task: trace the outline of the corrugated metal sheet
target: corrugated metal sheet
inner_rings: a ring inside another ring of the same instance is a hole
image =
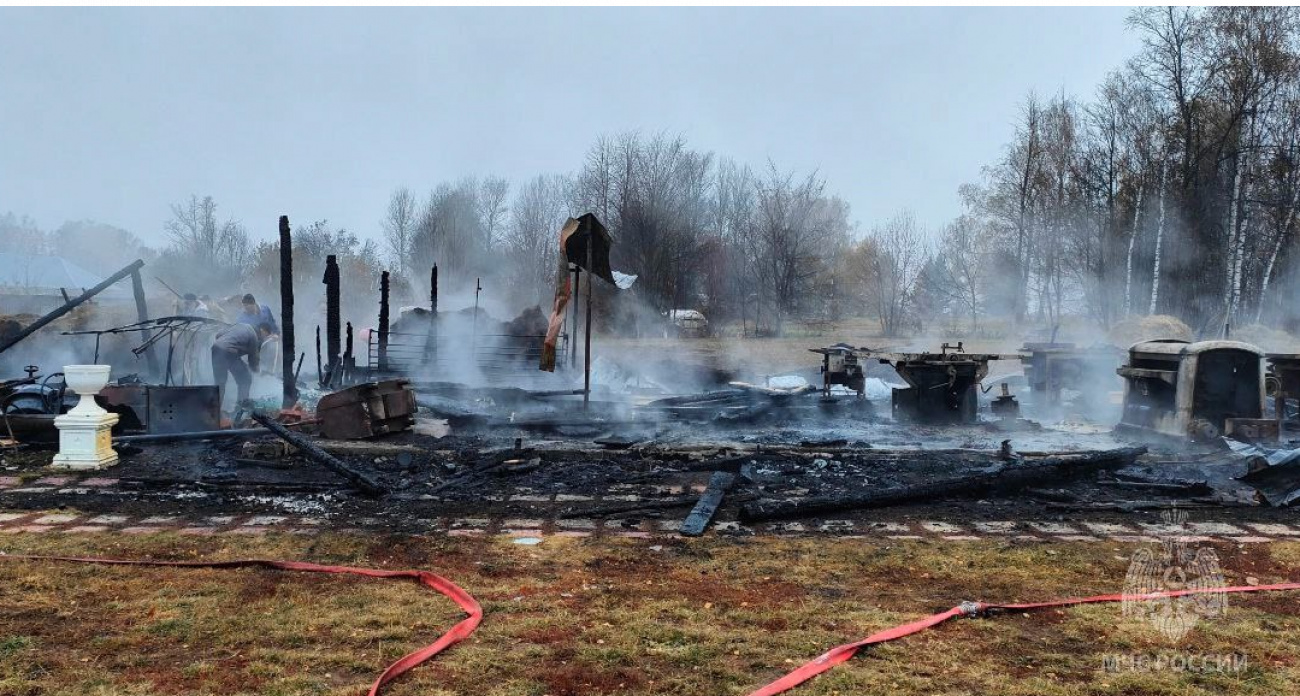
[[[39,295],[59,295],[60,288],[67,289],[70,295],[80,294],[81,290],[99,284],[107,274],[97,274],[61,257],[0,252],[0,294]],[[114,297],[128,297],[131,293],[129,283],[121,283],[105,290],[102,294]]]

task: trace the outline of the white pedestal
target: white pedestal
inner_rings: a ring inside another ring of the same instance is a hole
[[[119,416],[106,411],[94,401],[95,394],[107,384],[111,368],[106,365],[66,365],[64,369],[64,378],[68,388],[80,395],[77,405],[67,413],[56,417],[54,423],[59,432],[60,451],[54,458],[52,466],[56,468],[83,470],[101,469],[116,463],[118,457],[111,444],[111,427],[118,422]]]
[[[55,425],[59,432],[59,453],[54,456],[52,467],[75,470],[92,470],[101,469],[117,463],[119,457],[111,445],[111,429],[119,420],[119,415],[106,412],[99,414],[80,414],[69,412],[55,418]]]

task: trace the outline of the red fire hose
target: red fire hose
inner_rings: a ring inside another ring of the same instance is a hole
[[[471,635],[482,620],[483,613],[479,604],[469,593],[449,580],[433,573],[417,570],[382,570],[341,566],[321,565],[303,562],[250,559],[223,561],[197,561],[191,562],[171,561],[132,560],[0,554],[0,559],[162,567],[212,568],[221,569],[256,567],[290,571],[337,574],[346,574],[385,579],[408,578],[434,590],[454,601],[468,616],[429,645],[406,655],[389,665],[376,679],[368,692],[368,696],[378,696],[384,686],[397,677]]]
[[[997,611],[1027,611],[1085,604],[1098,604],[1128,600],[1141,601],[1218,592],[1228,593],[1281,591],[1281,589],[1300,589],[1300,583],[1281,583],[1251,587],[1220,587],[1181,589],[1169,592],[1152,592],[1145,595],[1099,595],[1091,597],[1078,597],[1027,604],[985,604],[981,602],[965,602],[947,611],[872,634],[854,643],[847,643],[828,650],[819,657],[766,686],[751,692],[749,696],[772,696],[789,690],[843,662],[849,661],[861,648],[913,635],[956,617],[972,617]]]
[[[1300,583],[1281,583],[1271,585],[1239,586],[1224,588],[1199,588],[1134,595],[1113,594],[1055,600],[1035,603],[1011,604],[988,604],[980,602],[967,602],[943,612],[873,634],[857,642],[841,645],[830,650],[779,679],[750,693],[749,696],[772,696],[788,691],[839,664],[851,659],[861,647],[892,641],[917,633],[959,616],[974,616],[997,611],[1026,611],[1094,603],[1107,603],[1128,600],[1142,601],[1210,593],[1243,593],[1300,589]]]

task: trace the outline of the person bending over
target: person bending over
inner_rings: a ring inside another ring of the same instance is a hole
[[[211,348],[212,364],[214,379],[223,400],[228,375],[233,377],[236,383],[238,392],[238,403],[243,404],[249,400],[252,381],[252,373],[257,371],[259,367],[261,346],[272,330],[266,323],[260,323],[255,327],[241,322],[222,329],[215,334]]]

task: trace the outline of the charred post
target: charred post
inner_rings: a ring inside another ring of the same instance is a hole
[[[255,412],[250,415],[258,423],[314,461],[323,465],[346,479],[362,492],[371,495],[382,495],[388,492],[386,487],[376,478],[367,472],[361,471],[345,463],[314,444],[306,438],[289,430],[279,423],[262,414]]]
[[[138,269],[131,274],[134,298],[137,312],[137,320],[143,323],[150,319],[141,275]],[[158,375],[158,364],[151,340],[152,332],[144,331],[141,338],[146,347],[144,352],[148,369],[151,375]],[[67,293],[61,290],[67,302]]]
[[[315,335],[316,361],[318,376],[318,382],[323,388],[325,383],[322,367],[321,338],[321,330],[319,325],[317,325]]]
[[[434,358],[436,354],[438,307],[438,268],[436,264],[431,268],[430,285],[430,319],[426,339],[424,358],[425,363],[429,364]]]
[[[281,319],[282,369],[283,385],[282,407],[287,409],[292,407],[298,401],[297,374],[294,364],[295,348],[293,272],[291,234],[288,217],[280,215],[279,222]]]
[[[327,387],[333,384],[338,373],[341,352],[340,319],[340,274],[336,255],[327,255],[323,282],[326,286],[326,371]]]
[[[390,309],[390,274],[387,270],[381,273],[380,294],[380,304],[378,326],[377,366],[379,372],[384,373],[388,372],[388,356]]]
[[[343,359],[342,363],[344,379],[348,379],[354,371],[354,351],[353,353],[354,337],[352,322],[347,322],[345,329],[345,338]]]

